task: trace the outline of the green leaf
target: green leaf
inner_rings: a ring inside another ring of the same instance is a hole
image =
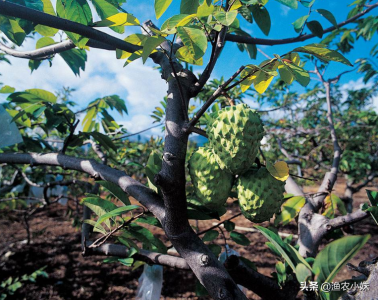
[[[52,93],[45,90],[39,89],[29,89],[22,92],[17,92],[12,94],[8,96],[7,100],[8,100],[15,103],[34,103],[43,102],[56,103],[57,97]]]
[[[345,57],[336,51],[325,48],[325,46],[320,44],[312,44],[305,46],[296,48],[291,52],[299,52],[311,54],[315,56],[320,59],[322,59],[328,61],[335,61],[343,63],[350,66],[353,66]]]
[[[157,47],[166,40],[166,39],[160,36],[150,36],[146,41],[143,47],[142,57],[143,63],[145,63],[150,54],[154,51],[156,47]]]
[[[196,14],[198,18],[206,18],[214,12],[215,8],[212,4],[211,1],[204,1],[198,8]]]
[[[130,205],[130,201],[127,195],[120,187],[115,184],[111,182],[105,181],[97,181],[97,182],[111,193],[119,200],[126,205]]]
[[[93,227],[94,227],[93,231],[95,232],[99,232],[105,235],[107,232],[104,228],[104,227],[99,224],[96,224],[96,221],[88,219],[83,221],[85,222],[83,223],[86,223],[92,226]]]
[[[311,21],[306,23],[307,26],[314,35],[320,38],[324,37],[323,36],[323,28],[319,22],[317,21]]]
[[[115,151],[116,153],[117,149],[117,148],[111,139],[107,135],[97,132],[91,132],[90,135],[98,142],[99,142],[102,147],[109,151],[111,149]]]
[[[317,9],[316,11],[329,21],[330,23],[336,27],[338,27],[337,22],[334,16],[330,11],[323,9]]]
[[[298,19],[293,23],[292,23],[296,32],[299,33],[302,29],[302,28],[304,25],[309,16],[310,15],[307,15],[303,16]]]
[[[225,229],[229,232],[233,231],[235,228],[235,223],[231,221],[228,220],[223,223]]]
[[[177,30],[176,29],[178,23],[190,15],[186,14],[180,14],[171,17],[165,21],[161,27],[161,31],[168,34],[172,34],[176,33]]]
[[[35,30],[40,34],[43,36],[53,36],[60,30],[55,28],[54,28],[38,24],[38,25],[35,26]],[[44,12],[51,15],[56,16],[54,9],[50,0],[41,0],[43,4],[43,12]]]
[[[296,0],[276,0],[276,1],[293,9],[297,9],[298,7],[298,1]]]
[[[87,59],[87,55],[85,50],[77,49],[72,49],[59,53],[59,54],[64,60],[74,73],[76,75],[80,75],[80,69],[84,71],[85,69],[85,63]]]
[[[132,258],[122,258],[117,260],[119,261],[119,262],[124,265],[128,267],[131,267],[133,265],[134,261],[134,259]]]
[[[218,22],[225,26],[230,26],[235,20],[237,16],[238,12],[238,11],[234,10],[236,11],[225,12],[223,11],[219,11],[214,14],[214,16]]]
[[[280,78],[288,85],[292,83],[294,79],[294,76],[292,72],[285,64],[280,62],[278,66],[278,70],[280,75]]]
[[[256,74],[257,77],[255,79],[253,83],[254,85],[255,90],[260,94],[263,94],[269,86],[274,77],[274,76],[271,75],[263,71],[258,71]]]
[[[211,230],[207,232],[206,232],[203,238],[202,239],[204,242],[211,241],[217,238],[219,234],[220,233],[216,230]]]
[[[149,157],[145,168],[145,172],[147,176],[149,187],[157,192],[158,192],[158,190],[154,183],[155,181],[155,175],[159,172],[160,172],[162,165],[162,154],[160,151],[156,150],[152,150]]]
[[[337,196],[334,194],[330,194],[325,198],[324,203],[325,208],[323,213],[321,214],[329,218],[334,218],[337,209],[342,215],[346,215],[347,213],[344,202]]]
[[[107,213],[102,215],[97,221],[95,226],[102,223],[107,220],[114,217],[119,216],[129,211],[139,208],[139,206],[135,205],[129,205],[127,206],[123,206],[113,210]]]
[[[326,282],[332,282],[333,279],[340,270],[364,245],[370,237],[370,235],[363,236],[348,236],[344,237],[332,242],[325,247],[316,257],[315,261],[313,265],[313,270],[316,275],[317,273],[317,282],[320,284]]]
[[[300,282],[306,282],[307,280],[307,279],[311,278],[312,274],[312,273],[304,264],[300,263],[296,266],[296,272],[295,270],[296,277],[299,283]]]
[[[62,18],[86,25],[92,22],[92,15],[91,10],[86,0],[58,0],[56,6],[58,16]]]
[[[221,246],[215,244],[211,244],[209,245],[208,246],[208,247],[213,254],[217,257],[219,256],[222,250]]]
[[[180,48],[179,48],[175,55],[177,59],[181,60],[190,64],[202,66],[200,65],[203,65],[203,59],[202,57],[196,61],[193,57],[188,47],[184,46]]]
[[[307,71],[300,67],[294,64],[288,63],[286,65],[298,83],[305,87],[309,84],[310,80],[310,77]]]
[[[96,11],[102,20],[115,15],[119,13],[118,6],[119,8],[119,3],[116,1],[112,2],[104,0],[93,0],[91,1],[96,10]],[[124,33],[124,26],[114,26],[109,28],[113,30],[118,33]]]
[[[242,7],[238,8],[238,11],[240,14],[247,22],[252,23],[253,23],[253,18],[251,12],[248,8],[249,7],[244,6],[240,6]]]
[[[39,39],[36,44],[36,49],[41,49],[39,48],[45,47],[50,45],[55,44],[55,42],[52,38],[48,37],[43,37]]]
[[[296,196],[291,198],[284,203],[281,208],[281,212],[278,214],[276,214],[276,217],[274,221],[275,226],[282,222],[283,227],[284,226],[288,224],[288,223],[298,215],[301,209],[304,205],[306,201],[304,197],[302,196]]]
[[[265,35],[268,35],[270,31],[271,25],[271,21],[269,13],[265,6],[260,7],[260,5],[251,5],[250,8],[252,12],[253,17],[256,22],[258,26]]]
[[[0,31],[2,31],[10,40],[16,44],[16,45],[21,46],[26,36],[26,35],[25,31],[21,28],[19,24],[16,20],[12,18],[8,18],[0,15]]]
[[[119,13],[112,16],[110,16],[100,21],[94,23],[95,28],[96,27],[105,27],[124,26],[135,26],[140,25],[139,19],[135,18],[132,14],[124,13]]]
[[[6,85],[2,87],[1,86],[0,93],[6,94],[11,93],[13,93],[15,90],[15,88],[11,87],[7,85]]]
[[[155,246],[160,253],[166,253],[167,249],[162,241],[158,238],[153,235],[148,229],[138,225],[134,223],[132,223],[128,225],[128,230],[123,233],[123,237],[124,236],[128,238],[135,238],[143,243],[146,248],[148,249],[152,249],[151,245]]]
[[[205,54],[207,47],[207,39],[205,33],[200,29],[196,27],[186,26],[188,27],[178,27],[177,30],[178,33],[185,46],[187,47],[189,52],[192,56],[193,59],[196,60],[200,59]]]
[[[90,208],[98,217],[100,217],[110,211],[117,209],[117,206],[113,203],[109,201],[107,201],[95,195],[90,196],[83,199],[83,204]],[[111,222],[107,221],[105,223],[109,229],[111,228],[110,223]]]
[[[238,244],[245,246],[248,246],[250,243],[249,239],[244,236],[244,235],[234,231],[233,230],[230,234],[231,239]]]
[[[287,277],[285,265],[281,262],[277,262],[275,267],[276,267],[278,283],[281,285],[285,282]]]
[[[288,255],[286,251],[291,251],[288,248],[280,238],[277,234],[268,229],[261,226],[255,225],[254,227],[260,231],[273,245],[276,249],[282,256],[292,269],[295,273],[295,266],[291,259]]]
[[[196,13],[199,6],[199,1],[197,0],[181,0],[180,9],[180,14],[194,14]]]
[[[155,0],[154,6],[155,10],[156,18],[159,19],[170,5],[172,1],[173,0]]]
[[[303,6],[308,7],[306,8],[312,7],[312,6],[316,0],[302,0],[300,1]]]
[[[369,200],[372,206],[378,206],[378,192],[376,191],[374,191],[366,189],[366,190],[368,197]]]

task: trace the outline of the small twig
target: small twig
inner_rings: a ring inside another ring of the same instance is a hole
[[[208,136],[206,132],[206,131],[203,130],[203,129],[196,127],[192,127],[194,126],[188,128],[188,130],[189,133],[192,132],[196,133],[207,138],[208,138]]]
[[[216,228],[217,228],[226,222],[238,217],[242,214],[240,211],[239,213],[221,222],[220,222],[213,226],[202,231],[196,234],[198,235],[198,236],[203,234]]]
[[[115,233],[132,222],[140,217],[145,214],[145,211],[143,211],[143,212],[133,217],[127,221],[117,227],[105,235],[104,235],[95,241],[89,246],[87,247],[90,248],[95,248],[100,246],[105,243],[108,239],[110,237]]]
[[[193,118],[188,124],[188,128],[193,126],[198,122],[200,118],[206,111],[210,106],[221,94],[230,83],[245,69],[245,66],[242,66],[223,84],[217,88],[217,89],[213,94],[205,103],[196,114]]]
[[[76,123],[72,124],[70,124],[70,133],[68,137],[64,143],[62,150],[60,151],[62,154],[66,154],[65,153],[70,142],[79,123],[79,120],[77,120]]]
[[[152,129],[163,125],[164,124],[160,123],[159,124],[152,126],[148,128],[142,130],[138,132],[125,135],[121,136],[122,137],[118,137],[111,139],[114,141],[119,140],[125,138],[126,138],[137,135],[144,132]]]

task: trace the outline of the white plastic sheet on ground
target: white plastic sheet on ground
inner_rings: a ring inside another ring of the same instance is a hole
[[[138,281],[139,284],[136,297],[136,300],[159,300],[161,295],[162,286],[163,280],[163,267],[159,265],[152,265],[154,266],[145,265],[144,270]]]
[[[23,142],[22,136],[21,135],[15,123],[11,122],[12,118],[2,105],[0,105],[0,148],[1,148],[13,145],[18,143]]]

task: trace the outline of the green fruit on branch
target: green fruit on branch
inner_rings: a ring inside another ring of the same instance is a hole
[[[217,161],[221,168],[229,170],[232,174],[236,174],[240,175],[247,171],[253,164],[257,155],[260,143],[264,135],[264,129],[258,113],[251,109],[245,104],[240,104],[235,106],[231,106],[210,115],[211,119],[207,131],[210,145],[216,155]]]
[[[201,147],[193,153],[189,160],[189,171],[194,190],[199,202],[210,209],[218,210],[226,202],[232,187],[233,177],[230,173],[221,169],[216,160],[211,148],[205,147]]]
[[[239,177],[237,183],[237,189],[240,207],[244,216],[251,221],[258,223],[270,220],[273,215],[278,212],[283,201],[284,186],[286,182],[275,179],[268,171],[265,167],[263,167],[257,170],[251,170]]]

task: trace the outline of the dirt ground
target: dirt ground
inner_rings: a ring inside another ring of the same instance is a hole
[[[66,207],[55,205],[48,209],[35,214],[30,221],[32,240],[31,245],[26,245],[26,232],[22,222],[12,220],[11,215],[0,220],[0,230],[1,234],[0,245],[0,282],[6,279],[10,276],[14,277],[29,274],[45,265],[49,278],[39,278],[36,283],[26,282],[10,299],[118,299],[134,299],[142,268],[133,270],[120,264],[108,264],[102,263],[103,257],[98,256],[84,257],[81,254],[79,229],[72,226],[72,220],[67,215]],[[274,271],[275,257],[265,245],[266,240],[261,234],[239,230],[252,242],[247,248],[235,244],[226,232],[227,242],[230,247],[255,263],[259,272],[269,276]],[[206,297],[196,297],[194,292],[196,280],[193,274],[189,271],[178,271],[165,267],[162,295],[162,299],[210,299]],[[378,239],[377,228],[372,219],[368,218],[355,226],[355,234],[372,234],[372,237],[357,255],[350,262],[357,265],[361,260],[370,259],[378,256]],[[365,190],[355,195],[354,207],[358,208],[361,203],[367,201]],[[237,226],[251,228],[253,224],[241,216],[233,220]],[[349,271],[345,266],[336,279],[342,280],[358,274]],[[297,233],[295,221],[280,229],[280,232]],[[239,211],[238,206],[230,202],[228,212],[222,219],[228,218]],[[344,183],[341,179],[335,186],[335,192],[338,196],[342,196]],[[200,231],[209,227],[217,220],[199,221]],[[316,191],[316,186],[305,187],[305,192],[310,193]],[[260,299],[249,290],[246,295],[251,299]],[[153,233],[166,239],[160,230],[155,229]],[[224,246],[224,240],[220,238],[215,243]]]

